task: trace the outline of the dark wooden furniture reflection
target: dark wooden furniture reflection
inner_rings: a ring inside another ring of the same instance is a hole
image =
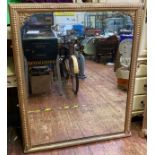
[[[99,62],[102,56],[103,58],[105,63],[110,62],[114,62],[116,53],[118,49],[119,39],[118,40],[117,36],[113,35],[115,36],[111,36],[107,38],[99,38],[95,39],[94,43],[96,52],[95,54],[95,58],[97,62]]]

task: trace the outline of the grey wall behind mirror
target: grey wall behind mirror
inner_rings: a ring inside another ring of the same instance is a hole
[[[24,75],[25,73],[25,81],[28,93],[28,98],[26,103],[31,143],[32,146],[44,144],[60,142],[89,137],[119,133],[124,131],[126,104],[129,79],[131,54],[132,50],[133,30],[134,27],[131,16],[118,11],[105,11],[103,12],[59,12],[34,14],[27,19],[21,28],[21,33],[23,53],[25,64]],[[78,63],[79,69],[79,74],[75,71]],[[77,58],[77,64],[71,61],[75,58]]]

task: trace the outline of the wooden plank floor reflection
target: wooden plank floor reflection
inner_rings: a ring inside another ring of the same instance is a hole
[[[80,80],[80,89],[77,96],[74,95],[69,84],[64,88],[64,95],[62,96],[59,95],[57,85],[53,83],[52,92],[48,95],[38,96],[29,99],[28,110],[28,114],[30,126],[30,130],[32,142],[31,141],[32,145],[37,145],[42,144],[51,143],[80,138],[97,135],[107,134],[112,133],[119,132],[123,131],[124,127],[125,110],[126,100],[127,95],[125,91],[118,89],[117,86],[115,74],[113,71],[113,66],[106,66],[102,64],[99,64],[89,60],[86,64],[86,72],[87,78],[84,80]]]
[[[132,126],[132,136],[130,137],[119,139],[109,141],[94,143],[85,145],[81,145],[73,147],[71,147],[60,149],[45,151],[43,151],[35,153],[29,153],[29,155],[146,155],[147,153],[147,143],[146,139],[140,137],[139,134],[141,130],[142,126],[142,123],[140,122],[133,122],[131,128]],[[8,132],[8,138],[11,140],[9,141],[8,142],[8,155],[24,155],[21,141],[21,137],[16,132],[16,130],[14,130],[14,131],[11,135]],[[18,137],[15,141],[15,136],[16,138],[18,135]],[[9,134],[11,137],[12,138],[9,138]]]

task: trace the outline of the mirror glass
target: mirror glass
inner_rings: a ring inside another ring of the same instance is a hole
[[[21,33],[24,62],[25,86],[27,94],[27,99],[26,106],[28,118],[30,137],[32,146],[51,143],[61,142],[89,137],[119,133],[124,131],[125,119],[126,105],[129,77],[133,35],[133,25],[132,18],[128,15],[122,12],[116,11],[105,11],[103,12],[57,12],[37,13],[32,15],[26,20],[21,28]]]

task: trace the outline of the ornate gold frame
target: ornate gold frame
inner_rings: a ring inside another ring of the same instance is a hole
[[[126,137],[131,135],[130,127],[131,123],[131,118],[132,106],[134,90],[134,82],[136,71],[136,67],[138,52],[142,21],[143,11],[143,4],[115,4],[93,3],[81,3],[83,4],[71,3],[66,4],[58,3],[27,3],[23,4],[22,2],[17,4],[10,4],[11,24],[12,29],[13,51],[15,66],[17,78],[18,86],[19,105],[20,109],[21,118],[23,134],[24,152],[27,153],[37,151],[64,147],[76,145],[105,140],[108,140],[118,138]],[[134,22],[134,38],[132,55],[130,75],[128,95],[127,96],[126,115],[125,119],[124,132],[118,133],[114,133],[110,135],[103,135],[73,140],[57,143],[45,145],[37,146],[31,146],[29,128],[28,119],[26,111],[26,97],[27,95],[25,85],[23,69],[24,67],[23,62],[24,62],[22,54],[21,42],[20,33],[20,27],[26,18],[30,16],[32,13],[47,12],[52,12],[54,11],[121,11],[131,16]]]

